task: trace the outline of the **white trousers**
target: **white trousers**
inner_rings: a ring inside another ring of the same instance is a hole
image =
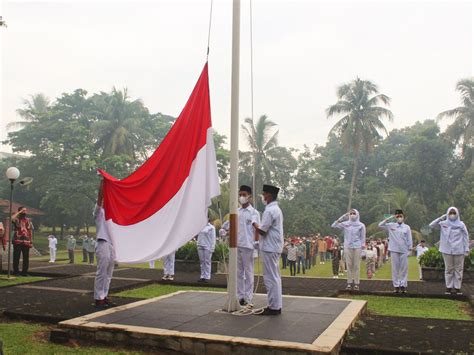
[[[279,262],[281,254],[276,252],[269,252],[261,251],[261,255],[263,259],[263,276],[265,287],[267,291],[268,305],[269,309],[278,310],[282,308],[282,285],[280,272],[279,267]]]
[[[149,260],[149,267],[150,269],[154,269],[155,267],[155,260],[151,260],[150,262]]]
[[[445,266],[445,277],[446,287],[449,288],[461,289],[462,283],[464,263],[465,255],[455,255],[447,254],[443,253],[443,257]]]
[[[391,252],[391,257],[392,277],[393,287],[407,287],[408,271],[408,254],[406,253]]]
[[[212,252],[208,249],[206,249],[202,247],[198,247],[198,252],[200,263],[201,275],[200,277],[204,279],[209,280],[211,279],[211,266]]]
[[[174,270],[175,262],[175,252],[165,256],[163,259],[164,273],[164,275],[171,275],[173,276],[175,272]]]
[[[97,300],[102,300],[108,296],[109,289],[114,269],[115,261],[115,251],[113,246],[111,243],[104,241],[98,241],[96,245],[96,249],[97,267],[96,276],[94,286],[94,298]]]
[[[359,285],[360,281],[360,272],[361,252],[361,248],[345,248],[344,253],[347,271],[347,283],[350,284],[355,283],[353,284]]]
[[[55,262],[56,258],[56,248],[49,248],[50,256],[50,260],[51,262]]]
[[[254,278],[254,249],[244,248],[237,248],[237,295],[239,300],[243,299],[249,302],[251,301],[253,296]]]

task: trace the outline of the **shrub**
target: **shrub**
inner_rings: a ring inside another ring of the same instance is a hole
[[[444,269],[444,262],[442,254],[437,247],[432,247],[426,252],[422,256],[420,259],[420,263],[422,266],[429,267]],[[474,269],[474,249],[471,249],[469,255],[465,257],[464,269]]]
[[[197,248],[197,243],[194,241],[190,241],[177,250],[175,256],[177,260],[199,261],[199,258]],[[217,242],[216,245],[215,250],[212,256],[212,261],[223,261],[225,256],[226,261],[229,253],[229,249],[226,243]]]

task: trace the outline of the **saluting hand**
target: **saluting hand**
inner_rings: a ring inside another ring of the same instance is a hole
[[[447,219],[447,214],[445,214],[440,217],[438,218],[442,221],[443,221]]]

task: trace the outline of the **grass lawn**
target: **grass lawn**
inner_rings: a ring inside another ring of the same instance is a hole
[[[9,280],[6,275],[0,275],[0,287],[10,286],[25,283],[37,281],[47,280],[49,278],[45,277],[41,277],[29,276],[25,277],[21,276],[11,276]]]
[[[126,355],[137,354],[143,354],[140,352],[129,352],[113,348],[90,346],[85,347],[80,345],[68,346],[50,343],[48,339],[52,326],[49,326],[24,322],[0,322],[0,338],[3,342],[3,350],[6,355],[13,354],[93,354],[121,354]]]
[[[187,290],[208,291],[212,291],[225,292],[225,288],[199,287],[182,286],[168,285],[164,285],[154,284],[139,288],[125,291],[115,294],[115,296],[125,297],[140,298],[144,298],[144,299],[156,297],[168,294],[179,291]]]
[[[374,314],[388,316],[406,317],[429,318],[457,320],[472,320],[474,319],[468,303],[454,300],[441,299],[421,298],[397,297],[376,296],[366,295],[345,295],[340,297],[368,301],[368,311]]]

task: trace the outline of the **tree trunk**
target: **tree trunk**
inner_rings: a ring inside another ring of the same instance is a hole
[[[351,179],[351,183],[349,195],[348,210],[347,208],[348,213],[352,207],[352,202],[353,196],[356,180],[358,168],[359,155],[359,151],[357,149],[354,153],[354,162],[352,175]]]
[[[52,234],[55,235],[56,235],[56,225],[53,225],[52,230]]]
[[[62,240],[64,236],[64,225],[65,224],[61,223],[60,236],[60,240]]]

